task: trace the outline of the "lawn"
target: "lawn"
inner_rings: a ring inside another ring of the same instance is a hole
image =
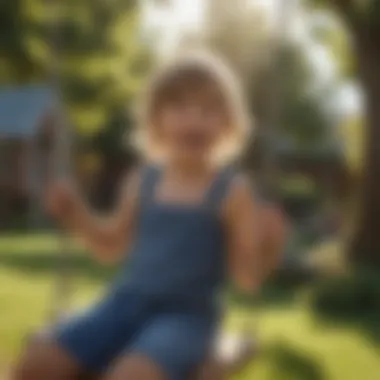
[[[264,344],[262,354],[255,364],[235,378],[242,380],[254,379],[263,380],[379,380],[380,366],[380,347],[373,343],[358,329],[327,325],[317,321],[309,311],[307,294],[300,290],[294,299],[283,302],[271,302],[261,306],[244,306],[236,302],[231,302],[230,310],[226,319],[226,329],[238,331],[242,324],[248,321],[252,328],[256,328]],[[6,367],[18,353],[24,335],[46,322],[53,295],[52,287],[56,263],[55,254],[58,248],[57,240],[50,236],[8,236],[0,238],[0,366]],[[73,305],[85,304],[98,293],[107,274],[94,265],[80,253],[72,261],[75,268]]]

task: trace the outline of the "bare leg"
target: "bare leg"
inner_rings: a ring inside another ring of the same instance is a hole
[[[44,339],[29,343],[21,356],[11,377],[12,380],[70,380],[77,379],[83,373],[77,364],[60,348],[54,343],[48,339]]]
[[[111,370],[106,374],[103,380],[168,380],[166,375],[161,368],[160,368],[148,358],[144,356],[136,354],[132,354],[132,355],[124,357],[118,360]]]

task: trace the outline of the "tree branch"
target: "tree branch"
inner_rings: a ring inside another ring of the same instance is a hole
[[[358,12],[352,0],[329,0],[330,5],[338,12],[344,21],[347,25],[349,27],[355,31],[357,31],[361,24],[360,16],[358,18]]]

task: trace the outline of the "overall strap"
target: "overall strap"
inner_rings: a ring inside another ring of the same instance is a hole
[[[142,171],[142,175],[140,193],[141,204],[143,205],[152,202],[154,195],[156,184],[158,181],[160,173],[160,169],[156,166],[150,165],[146,165]]]
[[[213,209],[219,209],[228,193],[231,184],[234,178],[235,178],[236,172],[233,167],[227,167],[222,169],[216,177],[208,192],[206,196],[205,202],[207,206]]]

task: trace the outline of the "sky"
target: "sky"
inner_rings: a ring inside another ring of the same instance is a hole
[[[205,3],[201,0],[168,0],[162,1],[163,5],[159,6],[152,6],[152,0],[143,0],[144,22],[147,28],[155,34],[159,31],[159,42],[163,50],[170,50],[176,43],[182,32],[185,30],[197,29],[202,21],[204,8],[201,4]],[[170,3],[170,7],[165,5]]]
[[[161,6],[152,6],[152,0],[143,0],[144,18],[144,23],[152,35],[156,36],[156,41],[164,52],[169,51],[175,46],[182,32],[188,30],[196,30],[202,23],[204,11],[204,0],[161,0]],[[284,0],[287,1],[293,1],[294,7],[291,13],[292,22],[288,26],[290,31],[308,51],[308,57],[316,72],[316,82],[323,86],[328,84],[336,78],[336,69],[332,58],[326,48],[312,40],[308,35],[307,30],[311,21],[307,16],[298,11],[297,4],[298,0]],[[338,112],[345,114],[357,114],[361,108],[361,103],[360,93],[356,85],[352,83],[346,83],[336,88],[336,94],[334,102],[334,107],[339,108]],[[261,6],[267,11],[269,21],[274,23],[278,22],[279,0],[247,0],[255,4]]]

